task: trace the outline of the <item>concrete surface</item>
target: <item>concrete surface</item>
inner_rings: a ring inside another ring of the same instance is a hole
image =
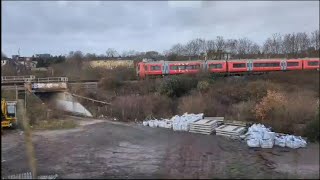
[[[307,148],[295,150],[282,148],[264,149],[251,149],[247,147],[245,142],[236,141],[220,136],[195,134],[186,132],[174,132],[168,129],[144,127],[140,125],[101,120],[79,120],[81,124],[77,129],[49,131],[37,131],[33,133],[33,138],[37,161],[38,175],[51,175],[58,174],[58,178],[319,178],[319,144],[310,144]],[[24,144],[24,137],[21,131],[7,131],[1,136],[2,144],[1,174],[3,178],[9,175],[30,172],[28,166]]]

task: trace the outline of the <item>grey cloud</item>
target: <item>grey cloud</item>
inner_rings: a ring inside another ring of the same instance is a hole
[[[2,51],[9,55],[14,54],[20,46],[22,54],[28,55],[44,52],[55,54],[65,54],[72,50],[81,50],[85,52],[104,53],[107,48],[112,47],[120,51],[134,49],[139,51],[154,50],[163,51],[175,43],[185,43],[191,39],[199,37],[208,39],[212,39],[219,35],[229,38],[247,37],[257,42],[261,43],[273,33],[282,33],[304,31],[309,32],[319,28],[319,1],[308,2],[290,1],[274,2],[270,1],[248,2],[209,1],[201,2],[167,2],[163,1],[145,2],[124,1],[116,2],[96,2],[82,1],[74,2],[70,1],[62,2],[57,1],[47,2],[17,2],[2,2]]]

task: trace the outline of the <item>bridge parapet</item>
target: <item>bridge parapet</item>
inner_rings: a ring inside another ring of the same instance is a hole
[[[49,77],[45,78],[39,78],[35,79],[35,82],[41,83],[45,83],[58,82],[68,82],[68,78],[66,77]]]
[[[27,81],[28,79],[28,81],[32,81],[36,78],[35,77],[34,75],[31,75],[27,76],[1,76],[1,84],[16,83],[23,83]]]

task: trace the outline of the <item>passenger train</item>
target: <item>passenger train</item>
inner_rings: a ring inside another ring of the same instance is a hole
[[[284,71],[307,70],[319,70],[319,58],[303,58],[301,59],[248,59],[242,60],[207,60],[185,61],[165,61],[143,62],[139,62],[136,66],[136,70],[137,76],[141,79],[158,76],[172,75],[185,74],[195,74],[201,71],[209,72],[213,74],[226,74],[224,75],[233,74],[258,73],[264,72],[277,71]]]

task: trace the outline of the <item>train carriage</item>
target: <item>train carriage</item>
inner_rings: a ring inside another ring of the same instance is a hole
[[[285,60],[279,59],[274,59],[270,60],[264,59],[260,59],[262,60],[254,60],[251,62],[252,64],[251,68],[252,67],[251,71],[258,72],[278,71],[285,70],[286,67],[285,64],[286,63]]]
[[[319,60],[320,62],[319,58],[312,58],[308,59],[303,59],[303,69],[308,70],[319,70]]]
[[[285,65],[284,70],[302,70],[303,68],[303,61],[300,59],[287,59],[289,60],[285,60]]]
[[[220,61],[216,60],[209,60],[205,63],[204,67],[208,72],[213,73],[226,73],[227,71],[227,62],[224,60]]]
[[[180,61],[182,62],[177,61],[175,62],[171,61],[171,62],[169,61],[167,66],[168,66],[169,69],[168,74],[172,75],[185,74],[195,74],[199,72],[201,67],[201,61]]]
[[[233,60],[231,61],[227,61],[227,71],[231,73],[235,73],[244,72],[250,71],[251,67],[249,62],[251,61],[245,60]]]

